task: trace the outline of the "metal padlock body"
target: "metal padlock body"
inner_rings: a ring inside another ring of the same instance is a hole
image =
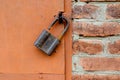
[[[55,37],[50,33],[46,30],[43,30],[39,37],[38,38],[35,42],[34,44],[37,48],[41,50],[45,53],[50,56],[60,42],[60,41],[67,30],[68,30],[69,24],[68,20],[63,16],[62,17],[62,12],[61,14],[60,12],[59,17],[56,18],[51,24],[48,28],[49,31],[57,21],[58,22],[61,24],[64,22],[65,24],[66,22],[66,26],[62,32],[57,39],[56,37]]]
[[[51,54],[55,49],[60,42],[60,40],[59,40],[46,30],[43,30],[39,37],[38,38],[35,42],[34,44],[37,48],[41,50],[45,53],[50,56]]]

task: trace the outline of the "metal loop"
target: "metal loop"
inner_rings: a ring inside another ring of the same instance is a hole
[[[67,31],[69,27],[69,20],[68,22],[67,18],[63,17],[63,22],[64,20],[66,25],[63,31],[58,38],[60,40],[61,40],[63,36]]]
[[[63,22],[63,12],[59,12],[58,16],[59,22],[59,24],[62,24]]]
[[[49,31],[53,25],[58,21],[58,18],[56,18],[51,24],[48,28]]]
[[[64,25],[66,25],[64,29],[58,38],[60,40],[61,40],[64,34],[65,34],[69,27],[69,21],[67,19],[67,17],[66,19],[63,15],[62,18],[63,21],[61,22],[66,24]],[[59,18],[58,16],[51,24],[48,28],[49,31],[51,28],[51,26],[52,28],[55,23],[60,21]],[[60,22],[60,24],[61,24],[61,23]]]

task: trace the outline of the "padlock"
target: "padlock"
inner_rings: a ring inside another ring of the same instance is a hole
[[[57,46],[59,43],[60,45],[60,42],[64,34],[65,34],[69,27],[69,23],[67,19],[62,15],[61,14],[63,13],[59,13],[59,16],[55,18],[55,19],[48,28],[49,29],[47,30],[46,30],[44,29],[38,38],[35,42],[34,44],[37,48],[41,50],[45,53],[50,56],[53,52]],[[61,24],[65,23],[66,25],[66,26],[58,38],[54,37],[48,30],[49,30],[50,30],[53,25],[54,27],[55,22],[56,23],[59,22],[60,24],[63,23]]]

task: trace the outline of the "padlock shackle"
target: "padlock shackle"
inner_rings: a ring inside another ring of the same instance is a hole
[[[69,23],[67,19],[66,17],[65,19],[64,15],[62,18],[64,23],[66,24],[66,26],[58,38],[60,40],[61,40],[64,34],[65,34],[69,27]],[[51,24],[48,28],[48,30],[52,29],[50,28],[53,27],[53,25],[57,22],[59,22],[59,18],[56,18]]]
[[[58,18],[56,18],[51,24],[48,28],[49,31],[51,28],[52,26],[53,28],[53,26],[58,20]]]
[[[60,40],[61,40],[63,36],[67,31],[69,27],[69,20],[68,22],[67,18],[63,17],[63,21],[64,20],[66,25],[64,29],[58,38]]]

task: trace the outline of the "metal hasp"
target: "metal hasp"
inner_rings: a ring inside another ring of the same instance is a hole
[[[59,43],[60,45],[60,40],[61,40],[64,34],[65,34],[69,27],[69,23],[67,19],[61,14],[64,12],[59,12],[59,14],[58,15],[48,28],[48,30],[52,29],[50,28],[54,26],[54,24],[58,22],[60,24],[65,24],[66,26],[62,32],[58,37],[59,38],[54,37],[53,35],[46,30],[44,29],[38,38],[35,42],[34,44],[37,48],[41,50],[45,53],[50,56],[53,52],[57,46]]]

